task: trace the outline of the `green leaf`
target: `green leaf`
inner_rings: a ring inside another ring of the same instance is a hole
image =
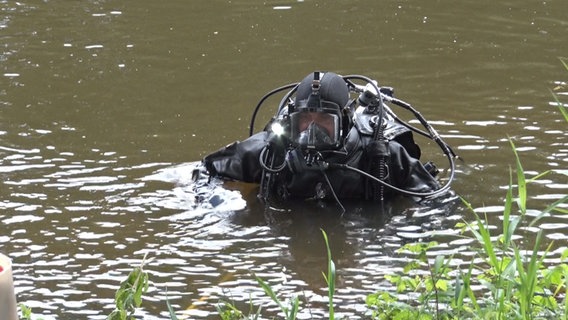
[[[403,281],[397,283],[397,292],[401,293],[405,291],[406,289],[406,285]]]
[[[568,248],[564,249],[561,255],[561,260],[563,261],[567,259],[568,257]]]
[[[20,316],[20,320],[31,320],[32,312],[31,308],[25,305],[20,303],[18,305],[20,309],[21,314]]]
[[[462,222],[457,222],[459,223],[456,223],[454,227],[457,229],[461,229],[466,227],[467,226],[466,224]]]
[[[529,225],[531,227],[546,214],[552,211],[557,211],[561,212],[568,213],[568,210],[564,210],[560,208],[558,208],[559,205],[564,203],[568,201],[568,196],[563,197],[563,198],[556,201],[543,210],[538,216],[533,219]]]
[[[445,259],[445,257],[444,255],[440,255],[436,257],[435,260],[433,268],[434,268],[434,273],[439,274],[441,271],[443,267]]]
[[[568,123],[568,111],[561,102],[558,98],[558,97],[552,90],[551,93],[556,101],[559,108],[559,110],[563,116],[566,120]],[[562,62],[566,65],[564,61]]]
[[[170,317],[171,320],[178,320],[178,319],[173,308],[172,307],[168,299],[166,297],[166,301],[167,307]]]
[[[565,214],[568,214],[568,209],[558,208],[554,208],[554,211]]]
[[[566,69],[567,71],[568,69],[568,65],[564,59],[560,58],[561,63],[563,64]]]
[[[503,231],[504,233],[502,238],[502,242],[504,246],[504,250],[507,250],[511,243],[512,235],[515,229],[518,222],[512,222],[510,218],[511,214],[513,198],[512,191],[513,186],[512,177],[512,172],[509,167],[509,185],[507,191],[505,200],[505,204],[503,214]]]
[[[486,255],[492,268],[499,268],[498,258],[495,252],[493,244],[491,240],[491,236],[488,227],[486,227],[487,221],[487,217],[485,217],[485,222],[484,224],[476,214],[476,216],[478,231],[474,230],[471,230],[474,234],[478,240],[483,246]]]
[[[535,176],[536,177],[533,177],[527,180],[527,182],[532,182],[536,181],[552,172],[551,170],[548,170],[544,172]]]
[[[333,299],[335,291],[335,284],[336,270],[335,265],[332,259],[331,250],[329,244],[328,238],[326,232],[322,229],[320,229],[322,233],[324,240],[327,252],[328,264],[328,272],[326,277],[324,274],[324,277],[328,286],[329,312],[329,318],[334,320],[334,308]]]
[[[133,314],[137,308],[141,306],[143,293],[147,292],[149,284],[149,276],[142,268],[147,257],[145,256],[140,266],[133,269],[129,274],[125,280],[121,282],[119,289],[115,293],[115,302],[116,308],[108,317],[108,319],[119,319],[123,320],[127,318],[128,314]]]
[[[255,275],[254,276],[257,282],[268,296],[279,306],[282,311],[286,310],[286,309],[282,304],[270,286],[259,277]]]
[[[407,274],[411,271],[419,269],[420,265],[418,261],[413,260],[404,266],[403,271],[406,275]]]
[[[299,300],[297,296],[293,298],[292,304],[292,308],[289,315],[288,314],[288,319],[292,319],[290,320],[296,319],[298,311],[299,311]]]
[[[448,281],[440,279],[441,280],[436,281],[436,288],[442,291],[447,291],[448,289]]]
[[[390,281],[393,285],[394,284],[400,281],[401,277],[398,275],[388,275],[388,274],[384,276],[386,280]]]
[[[523,216],[526,212],[527,193],[525,177],[523,168],[513,140],[510,137],[509,140],[515,157],[516,165],[517,178],[518,200],[518,204]]]

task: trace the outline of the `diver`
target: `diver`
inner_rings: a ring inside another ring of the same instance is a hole
[[[258,196],[262,201],[283,200],[294,198],[328,200],[337,202],[341,206],[342,199],[361,199],[382,202],[398,195],[408,196],[417,199],[435,197],[447,191],[454,175],[454,153],[429,123],[409,104],[394,97],[392,87],[378,87],[377,81],[358,75],[341,76],[332,72],[322,72],[316,71],[306,76],[301,82],[289,84],[271,91],[262,98],[254,110],[250,126],[250,136],[242,141],[236,141],[203,158],[203,164],[209,176],[259,184]],[[421,150],[414,140],[413,133],[424,135],[437,143],[449,159],[451,177],[443,186],[437,180],[438,168],[431,162],[421,163]],[[262,131],[254,134],[254,122],[259,109],[268,97],[287,90],[275,114]],[[399,119],[391,109],[390,104],[401,107],[413,113],[426,130],[418,129]]]

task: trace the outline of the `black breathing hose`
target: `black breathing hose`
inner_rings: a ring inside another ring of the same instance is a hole
[[[260,155],[259,156],[259,162],[262,168],[270,173],[278,173],[282,171],[286,166],[286,161],[284,160],[282,164],[275,168],[274,167],[274,163],[271,163],[270,167],[266,164],[267,156],[266,152],[270,151],[268,146],[265,146],[261,151]],[[272,158],[272,162],[274,161],[274,158]]]
[[[415,192],[399,188],[396,187],[364,171],[348,165],[344,164],[336,164],[330,163],[328,168],[335,168],[344,169],[356,172],[369,178],[375,181],[388,188],[408,196],[414,196],[423,198],[435,196],[447,191],[451,184],[447,183],[439,189],[429,192]],[[453,180],[454,176],[455,169],[454,162],[450,160],[451,174],[449,179],[450,183]]]
[[[435,141],[446,154],[449,154],[453,157],[457,157],[455,153],[448,144],[443,141],[440,136],[436,131],[426,120],[421,114],[420,112],[415,109],[409,104],[399,99],[393,98],[395,97],[385,96],[385,100],[386,100],[407,110],[413,113],[416,118],[428,131],[428,133],[420,130],[409,125],[405,123],[397,117],[395,115],[395,119],[407,127],[414,128],[416,132],[426,136]]]
[[[448,159],[450,167],[450,176],[448,182],[441,188],[435,191],[426,193],[417,193],[397,188],[359,169],[344,165],[337,165],[353,171],[358,172],[374,180],[391,189],[401,193],[413,196],[426,197],[437,195],[448,190],[455,176],[455,163],[454,158],[457,157],[455,153],[448,144],[444,142],[440,136],[436,131],[417,110],[407,103],[401,100],[395,98],[387,94],[382,93],[379,87],[370,78],[359,75],[347,75],[342,78],[356,91],[361,92],[364,90],[351,81],[351,79],[357,79],[365,81],[368,83],[372,84],[379,96],[378,98],[382,107],[383,100],[394,104],[410,111],[428,132],[425,132],[410,125],[401,120],[391,112],[390,114],[400,123],[406,127],[436,142]]]
[[[267,99],[274,94],[275,94],[281,91],[292,88],[297,87],[299,83],[293,83],[274,89],[263,96],[255,108],[252,115],[251,119],[249,132],[249,136],[252,136],[254,133],[254,125],[256,118],[258,112],[261,106],[264,102]],[[295,89],[290,92],[284,100],[286,100],[295,90]]]

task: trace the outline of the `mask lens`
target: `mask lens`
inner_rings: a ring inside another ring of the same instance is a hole
[[[302,147],[319,149],[332,147],[336,145],[338,141],[339,122],[339,118],[337,114],[333,114],[322,112],[300,111],[292,114],[291,117],[291,134],[292,142],[301,146]]]

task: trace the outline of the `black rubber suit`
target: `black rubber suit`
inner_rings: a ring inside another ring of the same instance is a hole
[[[341,199],[387,199],[398,194],[391,189],[383,186],[361,173],[347,168],[354,168],[376,176],[377,158],[383,157],[384,170],[382,180],[398,188],[419,193],[430,192],[441,188],[435,178],[420,162],[420,149],[415,143],[411,131],[387,116],[382,119],[385,126],[381,141],[376,141],[371,121],[375,115],[366,112],[364,108],[343,107],[342,112],[340,145],[332,150],[318,150],[318,165],[310,166],[303,157],[306,154],[270,130],[270,122],[263,131],[253,135],[241,142],[235,142],[203,158],[204,165],[210,175],[244,182],[261,183],[260,195],[264,198],[275,196],[280,199],[293,198],[308,198],[333,199],[331,195]],[[321,81],[320,98],[344,106],[350,105],[349,96],[341,77],[331,73],[325,73]],[[312,78],[310,74],[298,86],[295,99],[296,106],[310,96]],[[289,109],[281,107],[277,115],[287,115]],[[272,163],[279,170],[266,170],[267,163]]]

